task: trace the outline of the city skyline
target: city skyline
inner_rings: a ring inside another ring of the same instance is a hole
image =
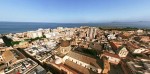
[[[0,0],[0,74],[150,74],[150,9],[150,0],[87,0]]]
[[[149,21],[150,11],[150,10],[147,9],[150,8],[150,4],[149,6],[150,1],[146,0],[114,0],[110,1],[106,0],[44,0],[46,1],[38,0],[31,0],[33,1],[27,0],[20,0],[22,1],[16,0],[5,0],[7,1],[1,0],[0,3],[0,21],[4,21],[23,22],[45,22],[64,23],[83,23],[108,22],[113,22],[128,21],[126,22],[133,21]]]

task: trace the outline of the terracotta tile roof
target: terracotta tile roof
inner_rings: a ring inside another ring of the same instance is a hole
[[[131,42],[127,42],[127,46],[129,50],[139,49],[138,48],[140,47],[136,44]]]
[[[15,58],[15,57],[11,51],[10,50],[6,50],[8,51],[5,51],[2,55],[5,61],[8,62]]]
[[[80,53],[78,53],[74,51],[70,51],[67,55],[73,58],[81,61],[91,65],[97,68],[101,68],[99,64],[98,64],[96,59],[85,55]]]
[[[60,63],[62,64],[55,64],[54,60],[53,62],[49,62],[51,63],[47,62],[48,64],[52,64],[60,68],[62,67],[71,72],[74,74],[78,74],[78,72],[77,71],[72,69],[65,64]]]
[[[110,43],[113,48],[114,46],[114,49],[118,49],[119,47],[123,45],[123,42],[117,41],[111,41]]]
[[[96,43],[95,43],[93,47],[94,49],[101,50],[101,48],[102,48],[100,44]]]
[[[61,46],[62,47],[66,47],[70,45],[70,42],[66,40],[65,41],[61,41],[60,47]]]
[[[66,60],[65,63],[65,65],[79,72],[79,73],[88,74],[97,74],[97,73],[88,69],[77,64],[68,60]]]
[[[150,36],[141,36],[141,41],[148,42],[150,42]]]
[[[120,58],[117,54],[113,54],[108,52],[103,52],[102,55],[109,56],[117,58],[121,59]]]
[[[126,32],[124,32],[123,35],[128,37],[128,36],[132,35],[130,33]]]

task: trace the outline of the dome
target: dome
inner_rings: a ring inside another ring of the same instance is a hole
[[[63,61],[59,58],[58,58],[55,60],[55,64],[59,64]]]
[[[66,40],[64,41],[62,41],[60,45],[62,47],[66,47],[70,45],[70,42]]]

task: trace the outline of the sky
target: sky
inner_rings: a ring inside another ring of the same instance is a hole
[[[24,22],[44,22],[63,23],[86,23],[93,22],[110,22],[129,21],[149,21],[150,19],[150,0],[0,0],[0,21],[5,21]]]

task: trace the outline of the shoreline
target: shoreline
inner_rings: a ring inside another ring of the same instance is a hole
[[[141,29],[141,30],[150,31],[150,29],[146,28],[142,28],[132,27],[117,27],[113,26],[115,27],[112,27],[108,26],[110,27],[102,26],[87,26],[90,27],[98,27],[99,29],[106,30],[117,30],[128,31],[132,30],[130,31]],[[13,34],[17,33],[21,33],[29,31],[35,31],[41,28],[42,29],[56,29],[58,27],[54,28],[44,28],[38,27],[40,28],[30,30],[22,31],[17,31],[17,30],[13,32],[5,33],[0,33],[2,35],[11,34],[9,33]],[[74,27],[66,27],[67,28],[76,28]],[[129,30],[122,30],[124,29],[131,29]],[[60,27],[62,26],[57,26]],[[81,25],[80,27],[82,27]],[[65,28],[65,27],[64,27],[64,28]]]

